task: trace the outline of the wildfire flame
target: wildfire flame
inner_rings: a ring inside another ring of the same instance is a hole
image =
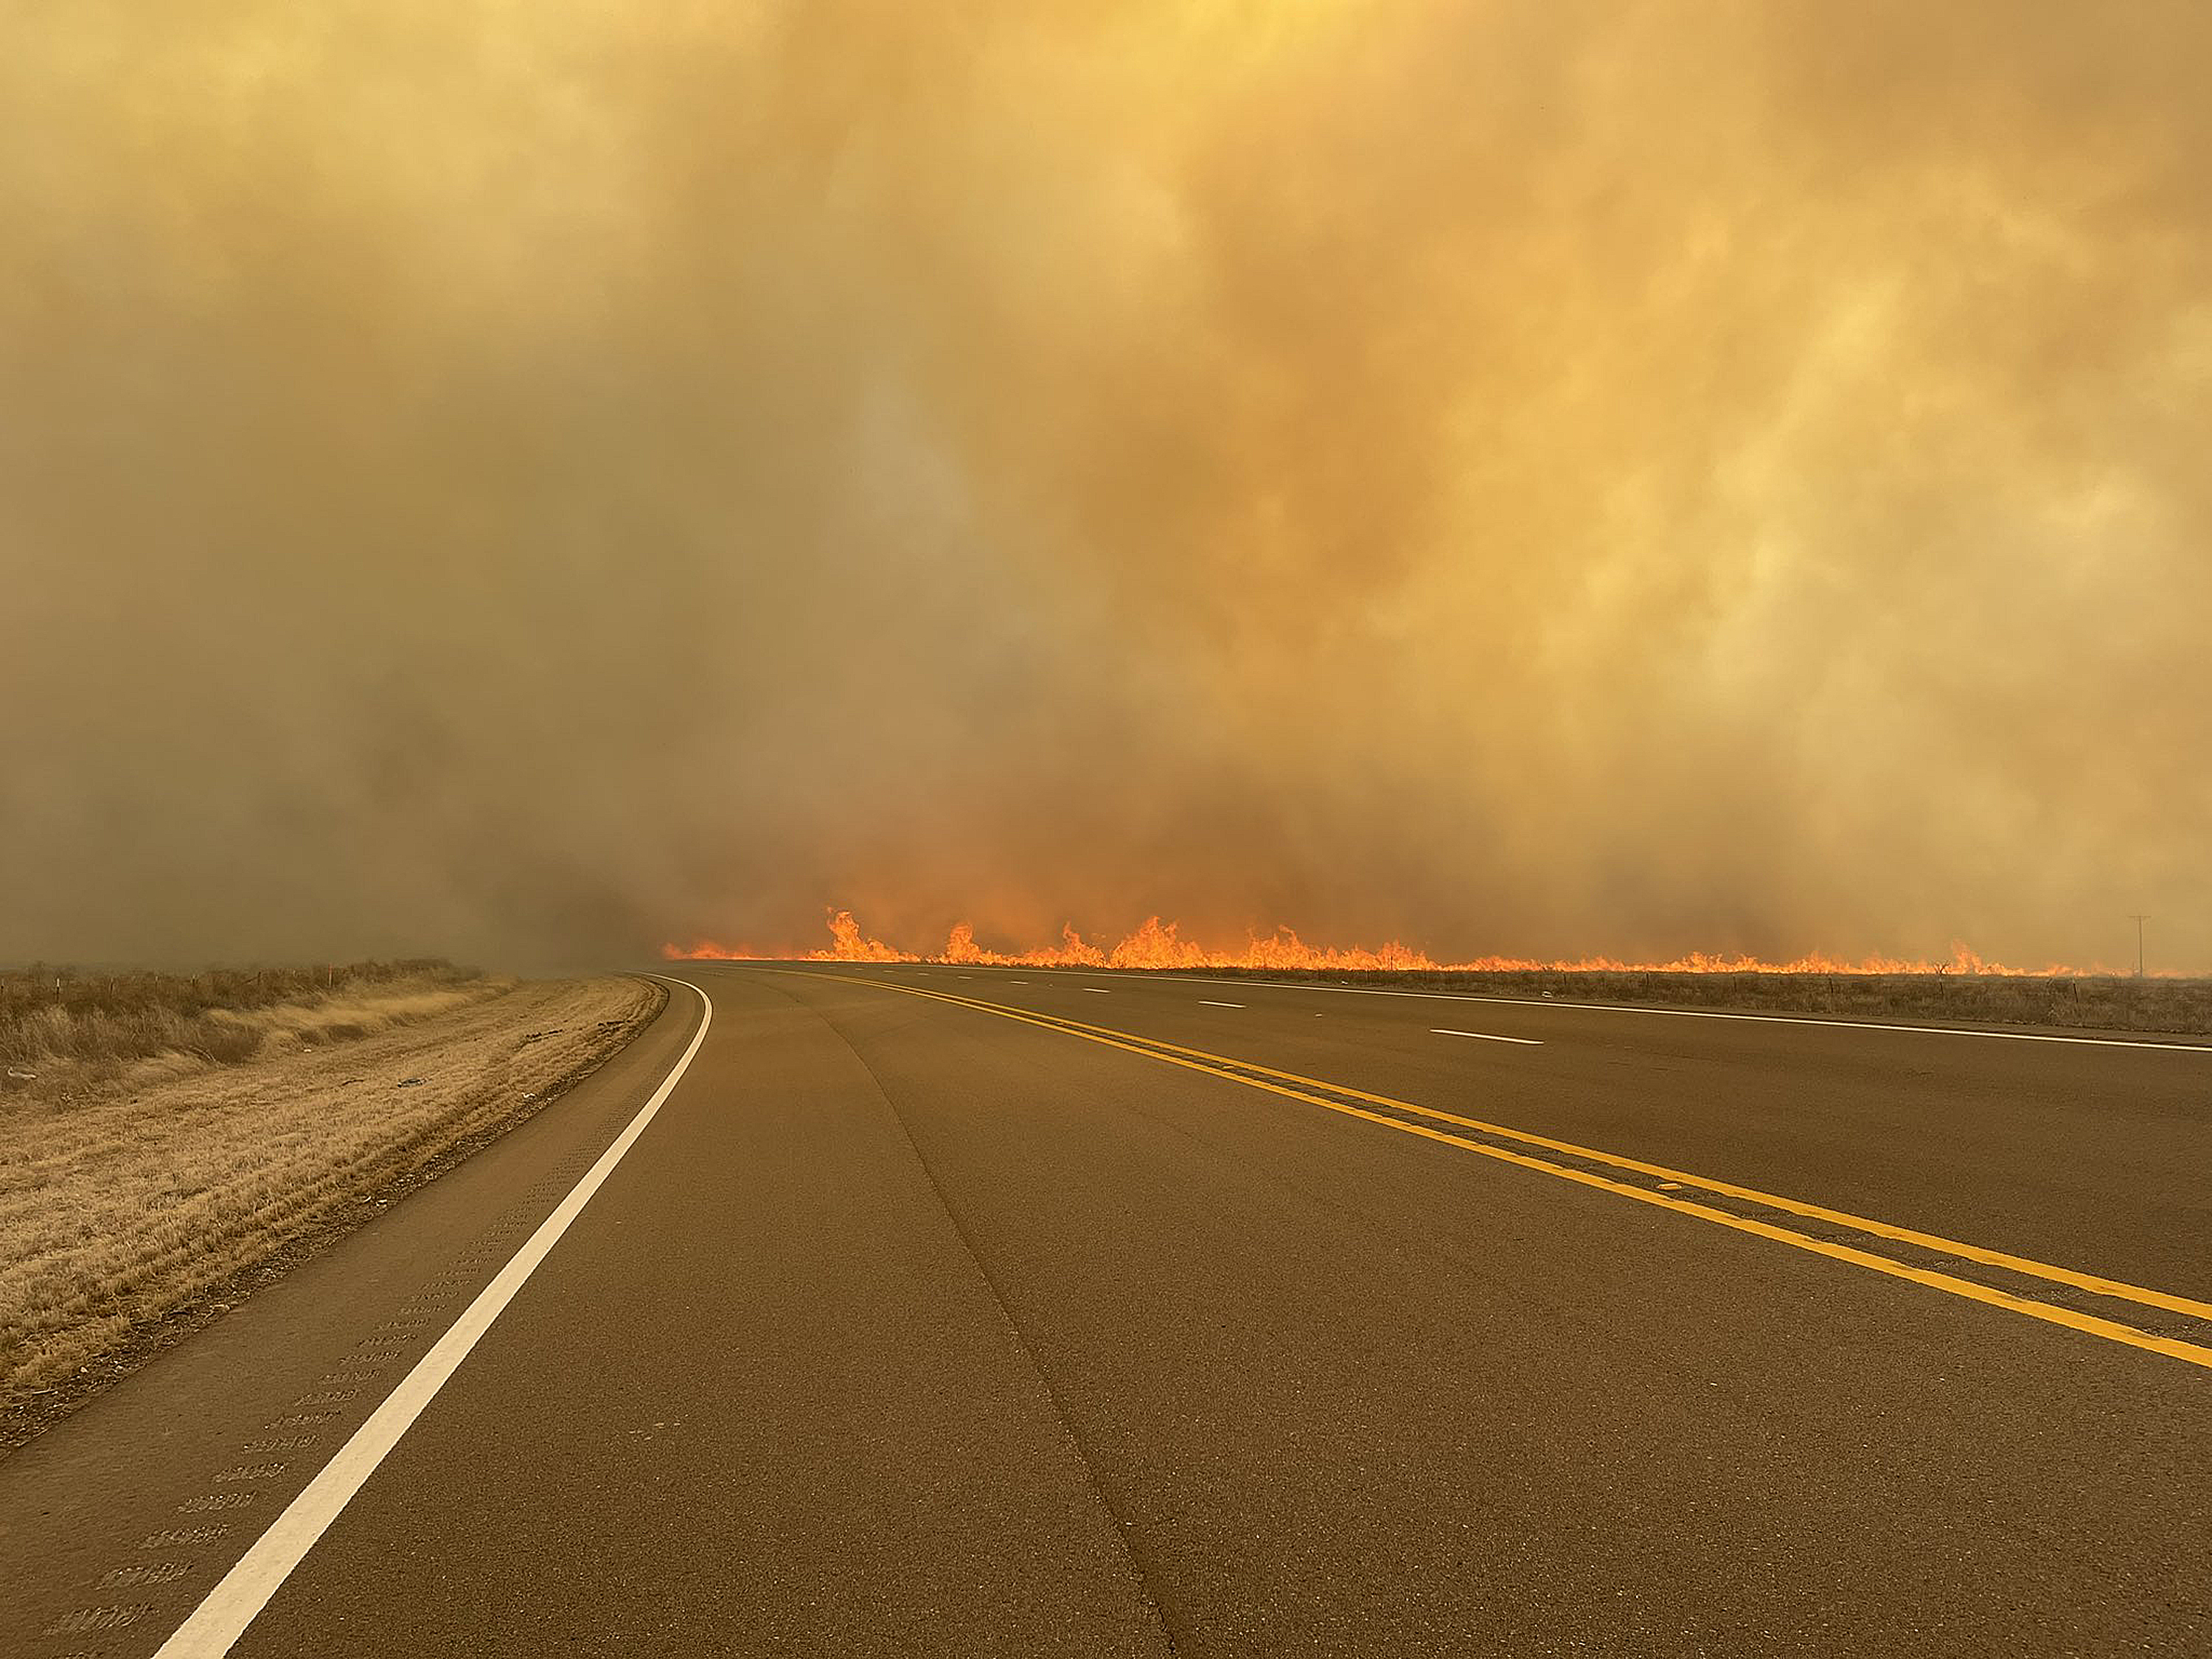
[[[1961,944],[1943,961],[1870,957],[1854,961],[1814,953],[1778,963],[1747,956],[1693,952],[1667,961],[1631,961],[1600,957],[1553,962],[1496,956],[1440,963],[1418,949],[1394,942],[1375,948],[1316,947],[1285,926],[1232,950],[1207,946],[1184,937],[1176,924],[1154,917],[1111,946],[1085,941],[1072,926],[1064,927],[1059,945],[1004,952],[980,945],[969,923],[956,924],[941,951],[929,957],[902,951],[867,934],[849,909],[833,909],[829,919],[830,946],[798,953],[761,951],[702,940],[687,946],[663,945],[663,956],[671,960],[801,960],[857,963],[930,963],[953,965],[1104,968],[1128,969],[1198,969],[1347,972],[1627,972],[1846,975],[1953,974],[2032,977],[2069,976],[2086,971],[2065,967],[2015,968],[1984,957]]]

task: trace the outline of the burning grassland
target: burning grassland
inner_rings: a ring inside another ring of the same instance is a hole
[[[2212,1032],[2212,980],[2159,974],[2142,977],[2056,965],[2025,968],[1990,961],[1961,944],[1943,959],[1845,958],[1815,953],[1774,963],[1738,954],[1693,952],[1662,961],[1631,962],[1601,957],[1553,962],[1499,957],[1444,962],[1399,942],[1371,947],[1313,946],[1287,927],[1229,945],[1203,944],[1158,916],[1113,942],[1088,939],[1067,926],[1055,945],[1001,950],[979,943],[969,924],[956,925],[939,951],[908,951],[869,934],[847,909],[830,915],[830,945],[805,951],[749,949],[703,941],[664,950],[671,959],[768,960],[1075,969],[1343,981],[1508,996],[1863,1018],[2188,1033]]]

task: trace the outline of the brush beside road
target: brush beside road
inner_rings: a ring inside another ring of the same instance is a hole
[[[586,1655],[1014,1656],[1917,1656],[2206,1652],[2212,1632],[2212,1388],[2209,1042],[1356,992],[1350,988],[911,964],[693,965],[647,1030],[558,1103],[0,1463],[0,1659]]]
[[[527,983],[425,969],[420,972],[347,984],[334,994],[230,1007],[176,1007],[177,988],[145,976],[106,1006],[54,1000],[15,1022],[9,1031],[18,1078],[0,1100],[0,1445],[17,1441],[210,1313],[234,1302],[318,1239],[345,1228],[541,1105],[629,1039],[661,1006],[661,988],[636,976]]]

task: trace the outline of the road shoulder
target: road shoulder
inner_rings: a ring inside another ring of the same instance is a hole
[[[695,1000],[674,998],[637,1037],[560,1098],[198,1331],[0,1462],[0,1656],[60,1654],[71,1637],[101,1632],[103,1654],[142,1651],[126,1633],[167,1632],[359,1425],[600,1154],[672,1065],[699,1022]]]

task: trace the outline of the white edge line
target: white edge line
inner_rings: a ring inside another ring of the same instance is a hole
[[[628,1126],[508,1262],[322,1469],[159,1649],[155,1659],[216,1659],[228,1652],[422,1413],[554,1246],[658,1112],[689,1067],[712,1024],[712,1004],[705,991],[690,981],[653,976],[686,986],[702,997],[700,1025],[680,1059]]]
[[[1522,1044],[1528,1046],[1542,1046],[1542,1041],[1496,1034],[1476,1032],[1443,1028],[1431,1028],[1431,1034],[1445,1035],[1502,1042]]]
[[[2160,1051],[2212,1054],[2212,1044],[1934,1026],[1791,1015],[1770,1015],[1716,1010],[1689,1010],[1471,994],[1329,985],[1305,981],[1248,977],[1236,979],[1114,969],[1129,978],[1158,981],[1449,1001],[1486,1003],[1656,1016],[1799,1024],[1838,1029],[1886,1031]]]

